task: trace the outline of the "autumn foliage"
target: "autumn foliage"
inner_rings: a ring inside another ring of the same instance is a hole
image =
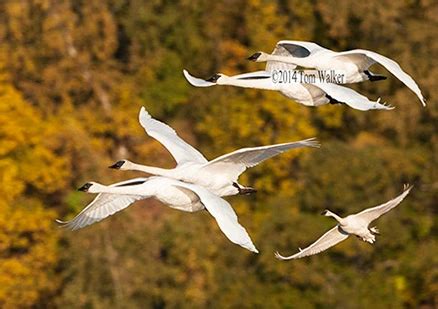
[[[255,1],[182,1],[113,0],[103,1],[45,0],[0,1],[0,307],[131,308],[314,308],[436,308],[438,300],[438,253],[436,220],[438,143],[437,66],[438,42],[437,5],[432,1]],[[171,210],[152,200],[140,202],[120,214],[74,234],[58,229],[54,218],[71,218],[93,198],[74,189],[92,179],[106,184],[138,174],[106,169],[116,160],[125,159],[170,168],[174,163],[164,147],[145,135],[136,118],[142,105],[155,117],[172,125],[182,137],[198,148],[210,159],[238,148],[316,137],[322,142],[322,149],[293,151],[266,162],[244,174],[240,182],[258,188],[256,196],[228,198],[262,254],[254,255],[228,242],[207,213],[186,214]],[[279,39],[310,40],[337,51],[363,47],[393,58],[418,82],[429,103],[424,109],[416,97],[386,70],[376,67],[375,71],[388,76],[388,80],[351,86],[374,99],[380,97],[397,107],[392,111],[359,112],[343,106],[325,106],[315,109],[301,106],[273,92],[226,87],[192,88],[181,75],[184,67],[197,76],[207,77],[216,72],[232,74],[263,69],[263,65],[244,60],[258,49],[270,52]],[[414,183],[414,190],[401,206],[378,222],[382,235],[374,246],[351,239],[323,254],[290,263],[274,260],[274,250],[290,254],[314,240],[334,222],[318,215],[325,207],[344,215],[388,200],[400,192],[404,183]]]

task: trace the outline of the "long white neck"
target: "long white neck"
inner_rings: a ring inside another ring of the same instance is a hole
[[[151,190],[150,186],[141,185],[141,186],[135,183],[135,179],[133,179],[132,185],[108,186],[103,185],[98,183],[93,183],[88,192],[91,193],[104,193],[122,195],[139,195],[147,197],[148,196],[152,196],[153,194]]]
[[[328,210],[327,211],[326,216],[328,216],[332,217],[336,220],[341,224],[343,223],[343,218],[342,218],[336,214]]]
[[[126,170],[139,171],[153,175],[162,176],[172,176],[173,172],[173,169],[167,169],[156,167],[149,166],[138,164],[131,162],[126,162],[122,169]]]
[[[218,85],[228,85],[246,88],[251,88],[269,90],[280,90],[280,85],[273,82],[272,78],[266,75],[266,73],[262,75],[255,72],[251,73],[233,76],[226,76],[224,75],[219,78],[217,82]],[[262,78],[256,78],[258,77],[264,77]]]

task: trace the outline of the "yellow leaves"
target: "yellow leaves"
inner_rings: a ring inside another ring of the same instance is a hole
[[[13,160],[5,158],[7,159],[0,159],[0,193],[6,204],[10,202],[23,191],[25,186],[24,182],[20,179],[19,174],[19,169]]]
[[[345,125],[344,121],[343,116],[345,112],[345,108],[338,106],[337,105],[333,106],[325,105],[327,106],[318,107],[316,111],[321,120],[324,124],[326,126],[329,128],[340,128],[344,126]]]
[[[22,182],[21,187],[23,187],[24,183],[31,184],[42,191],[51,192],[64,185],[63,177],[65,176],[65,159],[57,156],[52,149],[47,148],[45,144],[45,139],[51,138],[46,133],[45,125],[38,111],[24,101],[20,95],[9,84],[0,84],[0,121],[2,125],[0,128],[0,161],[6,166],[6,157],[9,162],[9,166],[15,165],[19,168],[14,171],[15,168],[10,167],[8,176],[1,176],[12,182],[11,176],[13,171],[16,181]],[[17,195],[20,192],[15,189]]]
[[[57,231],[53,229],[54,212],[43,209],[39,204],[31,200],[17,200],[8,205],[0,202],[0,306],[4,308],[13,308],[32,305],[44,294],[55,288],[56,282],[48,269],[53,268],[57,260]]]
[[[379,135],[374,134],[369,132],[362,132],[357,135],[357,136],[353,142],[353,146],[358,149],[365,149],[371,147],[380,146],[384,146],[385,142],[384,138],[383,138]]]
[[[224,59],[224,68],[223,73],[231,75],[238,74],[238,67],[241,66],[242,60],[249,56],[246,54],[248,53],[247,48],[238,42],[231,40],[223,40],[219,45],[219,52],[223,55]]]
[[[12,86],[2,83],[0,86],[0,121],[1,125],[0,132],[0,156],[5,155],[9,152],[14,150],[24,143],[29,142],[27,139],[29,134],[26,132],[26,128],[36,130],[35,125],[38,125],[33,116],[31,109],[28,109],[21,96],[18,92],[14,90]]]
[[[56,249],[58,236],[53,227],[54,212],[43,209],[39,203],[32,199],[25,199],[21,196],[27,187],[32,187],[42,192],[49,193],[64,186],[66,173],[64,158],[60,158],[56,153],[45,144],[45,140],[50,138],[47,128],[48,123],[44,122],[36,109],[23,100],[22,96],[3,78],[0,82],[0,192],[2,198],[0,205],[0,306],[5,308],[28,307],[35,303],[42,294],[54,288],[55,284],[49,277],[50,272],[46,270],[53,268],[57,260]]]
[[[404,276],[396,276],[393,278],[395,289],[396,289],[398,293],[403,294],[403,291],[404,293],[407,287],[407,284],[406,279]]]

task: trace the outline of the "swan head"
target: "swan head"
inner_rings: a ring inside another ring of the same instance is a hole
[[[219,73],[215,73],[215,74],[210,77],[211,78],[206,79],[206,81],[214,83],[217,83],[220,78],[223,77],[223,74]]]
[[[113,164],[114,165],[109,166],[109,168],[123,170],[129,170],[129,169],[132,165],[132,163],[128,160],[120,160]]]
[[[266,53],[260,51],[253,54],[249,57],[246,59],[256,62],[264,62],[268,60],[267,58],[268,58]]]
[[[93,193],[97,193],[97,190],[99,185],[97,183],[93,182],[88,182],[79,188],[78,187],[78,191]]]
[[[326,216],[330,216],[331,214],[332,213],[328,210],[326,209],[320,213],[322,214],[320,215]]]

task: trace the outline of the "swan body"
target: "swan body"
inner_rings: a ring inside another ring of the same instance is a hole
[[[298,103],[308,106],[319,106],[331,103],[336,104],[340,103],[345,104],[355,109],[363,111],[377,109],[390,110],[394,107],[380,103],[380,98],[376,101],[372,101],[352,89],[331,83],[324,83],[318,82],[310,84],[300,83],[295,82],[289,83],[280,83],[274,82],[273,75],[273,71],[260,71],[231,76],[220,73],[215,74],[210,79],[205,80],[192,76],[188,71],[184,70],[184,75],[190,84],[197,87],[208,87],[218,85],[228,85],[240,87],[270,90],[278,91],[288,98],[295,100]],[[271,70],[275,70],[276,66],[273,62],[266,66]]]
[[[222,231],[230,241],[247,249],[253,252],[258,253],[258,252],[246,230],[239,224],[237,216],[230,204],[223,199],[213,194],[203,187],[186,183],[173,179],[155,176],[147,178],[137,178],[121,182],[107,186],[93,182],[87,183],[78,190],[97,194],[99,195],[74,218],[66,223],[58,220],[63,226],[72,230],[76,230],[97,222],[126,208],[136,201],[149,198],[154,198],[175,209],[188,212],[196,212],[205,209],[215,218],[219,226]]]
[[[309,68],[314,68],[320,70],[333,70],[342,71],[345,75],[345,83],[355,83],[368,80],[375,81],[386,79],[384,76],[376,75],[369,71],[369,67],[377,63],[383,66],[411,90],[415,93],[420,100],[423,106],[427,105],[419,87],[412,77],[402,70],[398,63],[389,58],[372,51],[361,49],[357,49],[341,52],[337,52],[330,50],[312,42],[282,40],[277,43],[273,53],[269,54],[262,52],[258,52],[247,58],[257,62],[280,63]]]
[[[342,218],[329,210],[325,210],[322,214],[326,216],[333,217],[338,223],[337,225],[327,232],[311,245],[304,249],[299,249],[299,252],[291,256],[286,257],[277,252],[274,254],[278,259],[285,260],[296,259],[312,255],[317,254],[337,244],[346,239],[350,235],[354,235],[366,242],[373,244],[376,239],[375,235],[379,233],[378,229],[374,227],[369,228],[370,223],[399,205],[404,198],[408,195],[413,186],[405,186],[404,191],[397,197],[385,203],[378,206],[366,209],[358,213]]]
[[[166,147],[175,159],[177,163],[176,167],[171,169],[166,169],[142,165],[134,163],[128,160],[121,160],[109,167],[117,169],[141,171],[149,174],[166,177],[202,186],[219,196],[226,196],[240,194],[248,194],[256,191],[252,188],[243,186],[237,183],[237,179],[247,168],[252,167],[268,159],[291,149],[303,147],[319,147],[318,142],[313,138],[295,142],[249,148],[243,148],[209,161],[198,151],[179,137],[173,129],[167,125],[159,121],[152,118],[143,107],[140,112],[139,116],[139,120],[148,135],[155,138]]]

